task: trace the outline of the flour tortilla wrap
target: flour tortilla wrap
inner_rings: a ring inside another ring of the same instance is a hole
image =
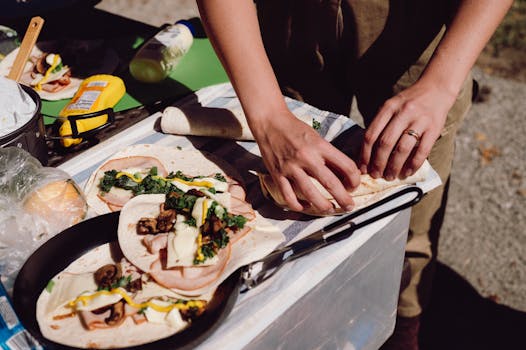
[[[167,107],[163,112],[160,125],[162,132],[172,134],[217,137],[229,139],[254,141],[254,137],[248,125],[248,123],[241,107],[219,108],[204,107],[196,104],[177,107],[171,106]],[[313,117],[307,116],[300,116],[299,119],[311,126]]]
[[[96,214],[100,215],[121,209],[124,203],[116,203],[119,205],[113,205],[106,200],[101,194],[99,186],[100,181],[104,175],[104,171],[111,170],[112,164],[122,165],[131,164],[132,171],[136,171],[137,166],[144,160],[143,164],[149,168],[154,165],[158,167],[161,175],[161,166],[166,173],[180,171],[187,175],[208,175],[218,173],[225,175],[229,181],[230,185],[229,191],[239,198],[244,199],[245,194],[242,186],[238,181],[241,177],[237,171],[220,159],[211,155],[194,150],[182,149],[151,144],[136,144],[128,147],[114,154],[102,164],[92,173],[85,186],[84,191],[88,205]],[[131,199],[132,196],[131,191],[127,191],[120,189],[112,189],[110,193],[115,193],[127,200]],[[126,169],[114,169],[121,171]]]
[[[59,91],[53,92],[42,90],[36,91],[42,99],[52,101],[70,98],[72,97],[78,89],[83,79],[72,77],[70,77],[70,83]],[[44,53],[38,46],[34,46],[31,52],[30,57],[24,68],[20,83],[29,86],[32,80],[30,73],[34,65],[32,62]],[[4,77],[8,75],[13,65],[20,48],[16,48],[3,59],[0,63],[0,75]]]
[[[215,289],[219,284],[240,267],[266,256],[285,240],[283,234],[255,211],[255,219],[246,223],[251,227],[251,231],[233,243],[229,243],[230,247],[230,255],[225,266],[221,268],[219,273],[213,276],[206,285],[196,285],[196,288],[187,287],[184,289],[172,288],[175,292],[189,296],[201,295]],[[121,211],[119,221],[118,234],[119,244],[126,258],[135,265],[149,273],[155,278],[155,272],[151,269],[159,258],[159,254],[151,254],[142,242],[142,236],[137,234],[137,222],[144,217],[153,217],[159,214],[160,206],[165,200],[165,195],[140,195],[128,201]],[[163,270],[172,274],[174,278],[184,278],[185,274],[180,268]],[[198,274],[198,269],[208,267],[191,267],[191,275]],[[190,270],[183,269],[189,275]]]
[[[361,175],[360,184],[354,191],[350,193],[355,203],[355,209],[362,208],[375,202],[389,194],[394,190],[404,185],[413,184],[424,181],[430,172],[431,167],[427,159],[420,168],[412,175],[404,179],[396,179],[392,181],[388,181],[382,178],[374,179],[369,174]],[[269,174],[258,174],[262,190],[266,197],[271,199],[279,206],[286,209],[289,209],[281,192]],[[339,205],[329,192],[315,179],[310,177],[314,187],[318,189],[323,196],[333,203],[337,214],[341,214],[345,212]],[[312,208],[307,208],[303,213],[316,216],[321,216],[325,215]],[[298,195],[298,199],[304,199],[302,195]]]
[[[77,315],[60,319],[53,319],[53,316],[66,315],[73,310],[67,307],[70,301],[83,292],[97,289],[92,274],[100,267],[106,264],[114,264],[120,260],[122,256],[116,241],[99,246],[73,262],[63,271],[56,275],[53,279],[53,286],[50,293],[46,288],[41,294],[37,302],[36,309],[37,322],[44,337],[52,341],[65,345],[82,348],[120,348],[143,344],[170,336],[180,331],[184,328],[175,328],[164,324],[145,322],[137,325],[130,316],[125,321],[118,326],[111,328],[88,330],[83,326],[81,319]],[[183,297],[150,281],[143,285],[142,297],[168,297],[176,299]],[[212,294],[199,296],[201,300],[210,300]]]

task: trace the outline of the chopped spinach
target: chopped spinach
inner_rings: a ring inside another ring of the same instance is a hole
[[[197,196],[184,193],[183,194],[171,192],[167,194],[165,201],[165,209],[175,209],[179,212],[182,211],[187,212],[191,212],[196,201],[198,197]]]
[[[45,290],[49,293],[51,293],[55,284],[56,283],[52,280],[50,280],[47,284]]]
[[[179,170],[174,174],[174,177],[185,181],[192,181],[194,178],[188,176],[183,173]]]
[[[214,175],[214,179],[224,182],[227,182],[226,178],[221,173],[217,173]]]
[[[215,188],[213,187],[209,187],[211,188],[203,188],[202,190],[208,191],[209,192],[213,194],[216,194],[217,192]]]
[[[63,67],[63,63],[61,61],[52,71],[51,73],[56,73],[60,71]]]
[[[196,221],[195,218],[191,217],[186,220],[183,222],[190,226],[197,227]]]
[[[124,276],[120,278],[115,282],[112,284],[110,289],[113,289],[121,287],[126,287],[131,281],[131,275],[127,275],[129,276]]]
[[[247,221],[248,221],[247,218],[241,215],[237,215],[227,214],[224,218],[227,227],[234,227],[240,229],[242,229]]]

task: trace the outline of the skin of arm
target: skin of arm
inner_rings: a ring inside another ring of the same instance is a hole
[[[420,167],[429,154],[434,143],[438,138],[443,127],[449,110],[453,105],[463,84],[480,53],[511,6],[513,0],[461,0],[458,6],[457,11],[421,77],[415,84],[385,102],[380,109],[365,133],[361,156],[360,169],[362,173],[369,173],[373,178],[384,177],[388,180],[409,176]],[[416,138],[404,132],[409,129],[417,131],[421,138],[418,144]]]
[[[263,45],[255,7],[252,1],[244,0],[197,0],[199,11],[208,36],[232,83],[241,103],[251,130],[257,142],[266,166],[282,193],[290,209],[300,211],[311,205],[322,213],[331,213],[334,207],[311,183],[309,176],[316,178],[334,197],[341,207],[351,211],[353,204],[352,198],[347,191],[359,185],[360,171],[352,160],[318,135],[313,128],[297,119],[289,110],[286,105]],[[296,193],[300,193],[305,200],[298,199]]]

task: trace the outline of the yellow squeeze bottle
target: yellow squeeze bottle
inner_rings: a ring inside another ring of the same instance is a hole
[[[119,77],[102,74],[89,77],[84,80],[70,102],[60,111],[59,116],[66,118],[70,116],[86,114],[95,112],[114,107],[117,103],[125,94],[125,86],[123,81]],[[105,114],[100,116],[79,120],[76,122],[79,133],[94,129],[106,123],[109,115]],[[63,136],[72,134],[71,122],[67,120],[62,123],[59,129],[59,135]],[[61,138],[61,142],[64,147],[68,147],[79,144],[82,140],[81,138],[70,138]]]

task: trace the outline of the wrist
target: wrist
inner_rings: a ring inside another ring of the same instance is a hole
[[[463,80],[459,83],[453,80],[445,78],[439,75],[429,74],[423,74],[421,78],[416,83],[424,89],[430,91],[435,91],[442,95],[446,102],[451,106],[453,105],[459,94],[461,90],[463,84]]]

